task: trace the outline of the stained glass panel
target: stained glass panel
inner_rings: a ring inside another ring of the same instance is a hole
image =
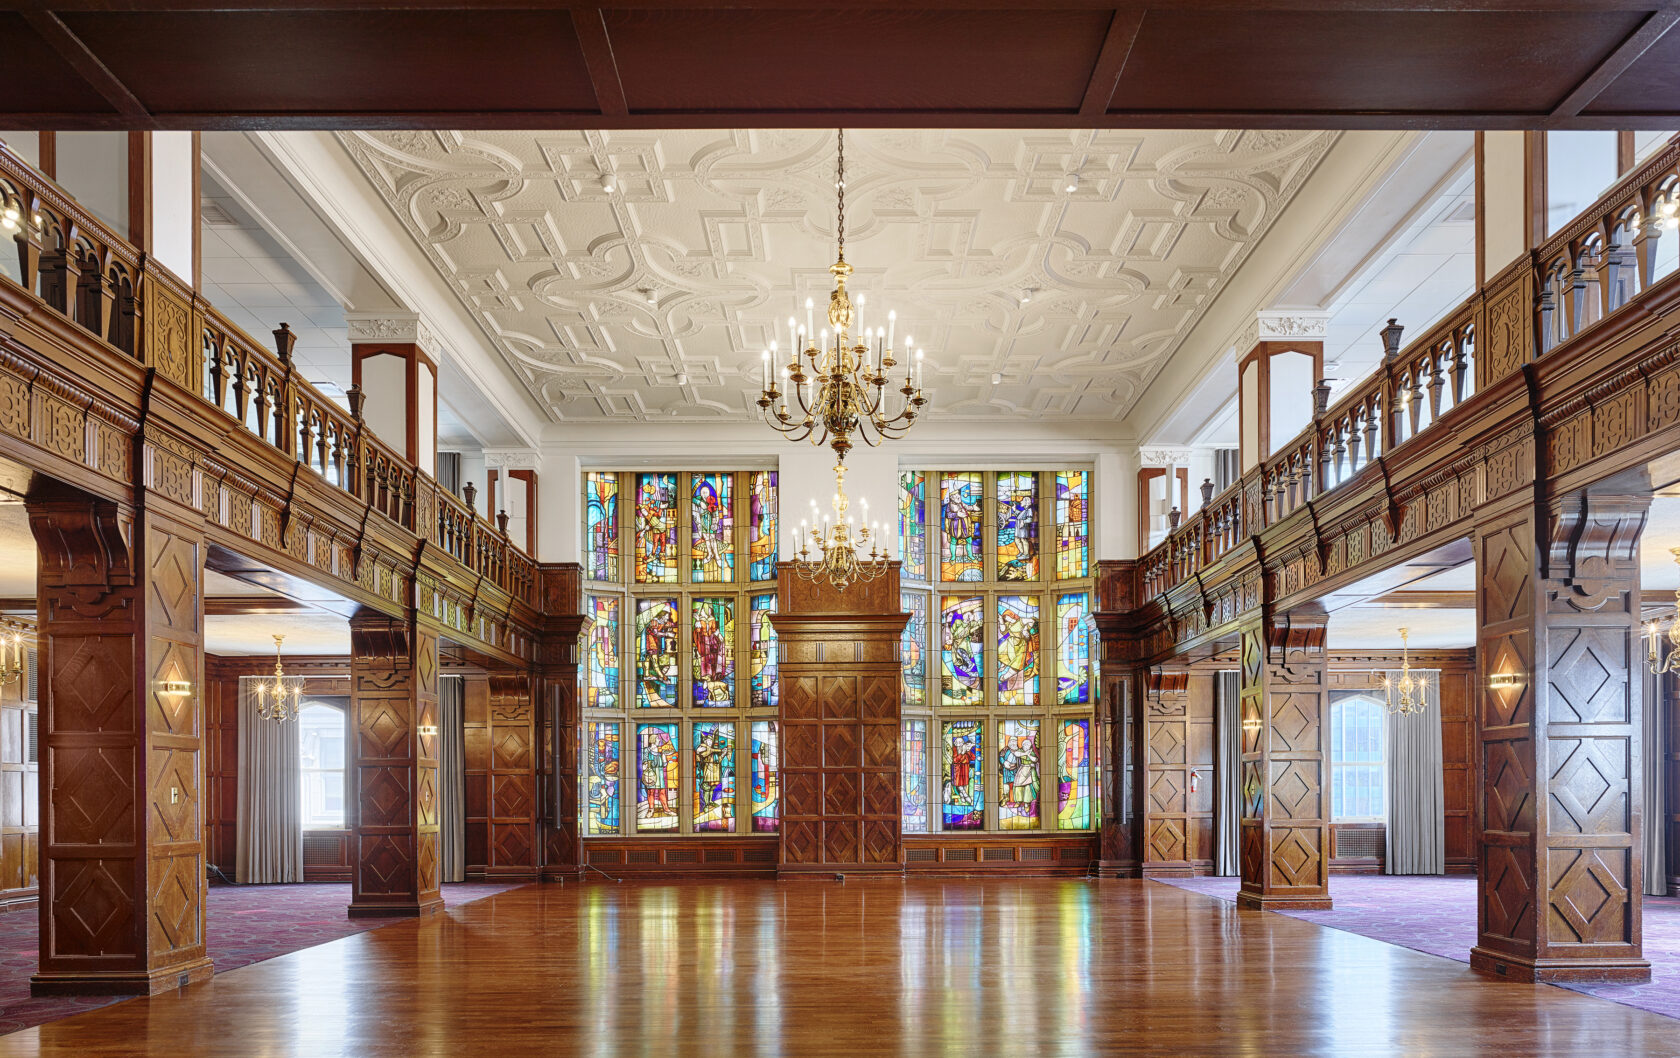
[[[696,831],[732,831],[734,827],[736,782],[735,747],[736,739],[735,724],[731,722],[696,722],[692,729],[694,759],[693,826]]]
[[[589,472],[586,477],[586,540],[588,579],[616,582],[619,578],[618,499],[618,474],[610,472]]]
[[[677,475],[673,473],[644,473],[637,476],[635,543],[635,580],[641,583],[675,583],[677,579]]]
[[[594,624],[589,634],[586,706],[592,709],[615,709],[619,708],[620,670],[619,647],[620,611],[621,599],[611,596],[591,596],[589,602]]]
[[[638,685],[636,703],[638,707],[671,708],[678,706],[678,624],[675,599],[638,598],[636,616]]]
[[[912,719],[904,722],[901,760],[902,828],[905,833],[928,833],[927,780],[927,724],[926,720]]]
[[[691,476],[692,493],[691,510],[691,579],[697,583],[726,583],[734,581],[734,543],[733,476],[727,473],[696,473]]]
[[[998,798],[999,828],[1005,830],[1036,829],[1039,825],[1040,767],[1039,719],[1007,719],[998,721],[998,758],[999,768]]]
[[[1039,602],[1037,596],[999,596],[998,601],[998,637],[997,648],[998,704],[1003,705],[1030,705],[1038,703],[1040,638],[1039,631]]]
[[[678,800],[679,760],[676,722],[666,723],[645,723],[637,725],[638,775],[637,792],[637,829],[641,831],[676,830],[678,825]]]
[[[620,778],[621,772],[619,735],[620,725],[616,723],[590,722],[587,726],[589,733],[587,749],[588,804],[587,833],[613,835],[620,834]]]
[[[750,653],[751,675],[751,707],[776,707],[779,702],[777,641],[775,630],[769,617],[776,612],[777,597],[775,593],[753,596],[751,602]]]
[[[941,485],[941,578],[946,581],[980,581],[983,573],[982,514],[982,485],[979,471],[943,474]]]
[[[984,784],[982,780],[982,730],[980,720],[945,721],[942,758],[943,805],[942,830],[978,830],[984,827]]]
[[[928,562],[926,544],[926,476],[922,471],[900,473],[899,512],[899,532],[901,556],[901,575],[903,579],[925,581],[928,576]]]
[[[752,830],[759,832],[776,832],[779,821],[779,781],[778,760],[779,740],[778,721],[752,721],[751,736]]]
[[[1038,517],[1038,476],[1031,472],[999,472],[996,477],[998,580],[1003,581],[1039,580]]]
[[[1089,608],[1089,595],[1085,593],[1068,593],[1058,596],[1057,604],[1058,704],[1089,704],[1092,700],[1091,690],[1092,682],[1091,648],[1093,641],[1093,631]]]
[[[777,471],[755,471],[750,478],[749,515],[749,539],[750,579],[755,581],[774,580],[776,575],[778,528],[778,506]]]
[[[692,647],[693,705],[700,707],[727,707],[733,704],[735,687],[734,656],[735,631],[734,620],[735,599],[731,598],[698,598],[693,600]]]
[[[944,596],[941,604],[942,668],[942,703],[947,706],[969,706],[981,704],[983,698],[981,664],[982,654],[982,621],[981,598],[977,596]]]
[[[1057,530],[1056,579],[1081,579],[1089,575],[1089,529],[1090,507],[1089,476],[1086,471],[1061,471],[1056,474],[1056,514]]]
[[[1057,827],[1064,830],[1088,829],[1092,822],[1090,742],[1090,721],[1086,719],[1067,719],[1059,721]]]
[[[901,637],[902,705],[920,707],[926,703],[927,687],[927,670],[926,659],[928,594],[918,591],[902,591],[901,605],[910,615]]]

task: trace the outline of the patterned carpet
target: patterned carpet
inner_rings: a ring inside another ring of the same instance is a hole
[[[313,884],[236,886],[212,885],[207,906],[207,948],[218,973],[400,921],[393,919],[350,919],[346,914],[351,888],[348,884]],[[0,914],[0,1033],[8,1033],[119,1001],[123,997],[31,997],[28,980],[37,967],[39,918],[36,909],[28,908]],[[522,883],[462,883],[442,887],[446,906],[466,903],[509,890]]]
[[[1282,912],[1300,919],[1468,964],[1477,935],[1476,878],[1465,876],[1427,877],[1367,875],[1334,875],[1329,885],[1334,906],[1328,911]],[[1680,898],[1645,896],[1642,917],[1643,953],[1652,966],[1652,981],[1644,985],[1587,984],[1563,986],[1578,992],[1674,1018],[1680,1018]],[[1198,877],[1160,881],[1234,903],[1240,882],[1235,878]]]

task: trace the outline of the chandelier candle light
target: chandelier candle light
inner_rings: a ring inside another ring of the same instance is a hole
[[[890,566],[888,553],[880,547],[880,523],[868,523],[868,500],[862,500],[864,525],[857,526],[849,512],[849,501],[844,491],[844,464],[836,463],[837,489],[832,502],[832,518],[824,516],[820,527],[802,519],[799,534],[800,546],[793,563],[795,571],[802,579],[813,582],[825,578],[838,590],[844,590],[855,581],[872,581],[884,574]],[[812,499],[812,523],[816,521],[816,504]],[[868,546],[868,554],[864,556],[861,549]]]
[[[1676,590],[1676,616],[1670,620],[1666,638],[1661,631],[1659,622],[1654,620],[1647,624],[1649,647],[1647,665],[1652,675],[1680,672],[1680,590]],[[1676,562],[1680,564],[1680,547],[1669,549]],[[1661,646],[1663,637],[1668,640],[1668,649],[1665,657]]]
[[[8,623],[0,631],[0,685],[21,680],[27,671],[24,659],[24,636],[19,627]]]
[[[762,355],[762,391],[757,403],[769,425],[796,441],[810,439],[813,445],[828,443],[842,464],[856,437],[871,446],[905,434],[928,401],[923,394],[923,351],[907,358],[899,392],[904,402],[896,414],[889,414],[893,400],[888,389],[890,371],[898,364],[895,354],[896,312],[888,312],[886,327],[862,328],[860,318],[866,299],[860,294],[855,307],[845,285],[853,270],[844,257],[845,220],[844,131],[838,133],[837,190],[837,261],[828,269],[836,281],[827,308],[828,329],[815,330],[813,298],[804,300],[805,323],[801,326],[796,313],[786,320],[791,358],[778,374],[772,367],[780,339],[774,339]],[[795,410],[790,411],[788,391],[792,391]],[[905,347],[914,348],[907,334]]]
[[[1428,676],[1421,674],[1415,675],[1411,673],[1409,665],[1408,628],[1401,627],[1399,631],[1403,647],[1401,672],[1397,679],[1386,675],[1383,680],[1388,711],[1404,716],[1423,712],[1426,707],[1425,697],[1429,684]]]
[[[277,634],[273,636],[276,649],[276,660],[274,672],[270,681],[259,681],[254,689],[258,714],[260,718],[282,723],[297,718],[303,687],[302,679],[298,677],[287,677],[284,672],[281,656],[284,635]]]

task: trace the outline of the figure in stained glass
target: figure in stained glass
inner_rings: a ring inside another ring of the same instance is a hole
[[[778,518],[777,471],[756,471],[750,478],[749,517],[750,536],[749,545],[750,579],[755,581],[772,580],[776,578]]]
[[[1057,825],[1059,829],[1071,830],[1088,829],[1091,825],[1089,721],[1085,719],[1062,720],[1059,725],[1058,800]]]
[[[672,708],[678,705],[677,671],[679,630],[675,609],[676,599],[638,599],[636,617],[639,646],[637,661],[638,675],[637,706],[647,708]]]
[[[899,512],[899,524],[902,578],[909,580],[926,581],[928,574],[925,513],[926,476],[922,471],[900,473]]]
[[[775,630],[770,618],[776,611],[777,597],[774,593],[753,596],[751,603],[751,704],[754,708],[775,707],[779,701],[777,641]]]
[[[779,827],[779,779],[777,771],[778,747],[778,721],[753,721],[751,726],[752,778],[752,830],[760,832],[775,832]]]
[[[586,480],[586,534],[589,557],[588,576],[592,580],[615,581],[619,578],[618,509],[618,474],[610,472],[590,472]]]
[[[927,724],[925,720],[914,719],[905,721],[901,762],[902,826],[905,833],[924,833],[928,832],[927,781]]]
[[[586,706],[593,709],[617,709],[619,702],[619,599],[611,596],[591,596],[590,605],[594,623],[589,634],[588,685],[586,695]]]
[[[999,722],[999,795],[998,799],[999,825],[1002,829],[1033,829],[1038,826],[1040,781],[1038,736],[1039,720],[1004,720]]]
[[[1089,477],[1087,471],[1063,471],[1056,474],[1056,578],[1061,580],[1082,578],[1089,575]]]
[[[730,598],[703,598],[693,600],[692,650],[693,680],[693,704],[702,707],[730,706],[733,702],[734,682],[734,600]]]
[[[981,475],[977,472],[944,474],[942,482],[941,515],[944,541],[941,578],[946,581],[977,581],[982,579],[983,559],[981,500]]]
[[[1000,596],[998,600],[998,703],[1004,705],[1036,704],[1038,699],[1039,609],[1037,597],[1019,596]]]
[[[1003,581],[1036,580],[1039,576],[1037,498],[1037,474],[1029,472],[1000,472],[997,476],[997,537],[998,579]]]
[[[698,831],[732,831],[734,826],[735,774],[735,724],[726,723],[696,723],[693,728],[694,756],[694,829]]]
[[[676,743],[677,724],[673,723],[638,724],[637,733],[639,772],[637,816],[637,829],[643,831],[673,829],[677,828],[678,753]]]
[[[981,758],[981,726],[979,721],[949,721],[944,724],[943,785],[944,800],[942,826],[946,830],[979,830],[984,826],[984,809]]]
[[[947,706],[976,705],[982,701],[981,645],[982,637],[981,597],[945,596],[942,601],[941,617],[942,639],[942,701]]]
[[[717,583],[731,582],[734,578],[734,524],[732,498],[733,476],[727,473],[692,474],[691,533],[691,575],[694,582]]]
[[[601,722],[589,723],[590,737],[587,773],[589,786],[587,800],[589,808],[587,832],[591,834],[618,834],[620,830],[619,815],[620,795],[619,724]]]
[[[675,583],[677,579],[677,539],[676,475],[672,473],[645,473],[639,475],[636,502],[636,534],[635,539],[636,581],[643,583]]]
[[[1059,596],[1057,602],[1058,698],[1059,704],[1088,704],[1091,700],[1091,650],[1093,629],[1089,611],[1089,597],[1087,593],[1067,593]]]
[[[927,639],[927,620],[928,598],[927,593],[916,591],[903,591],[901,595],[901,607],[910,614],[901,638],[902,705],[907,706],[922,706],[926,700],[926,669],[925,646]]]

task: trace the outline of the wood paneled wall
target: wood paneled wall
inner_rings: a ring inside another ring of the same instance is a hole
[[[1145,708],[1147,782],[1144,800],[1144,876],[1182,876],[1212,873],[1214,847],[1214,698],[1216,677],[1214,671],[1168,672],[1152,676]]]
[[[28,761],[27,746],[30,718],[36,715],[37,703],[27,698],[26,676],[0,688],[0,910],[33,903],[36,899],[39,857],[38,796],[39,791],[38,764]]]
[[[536,878],[540,871],[541,846],[538,841],[537,732],[530,677],[474,675],[465,678],[466,873],[468,877]]]

